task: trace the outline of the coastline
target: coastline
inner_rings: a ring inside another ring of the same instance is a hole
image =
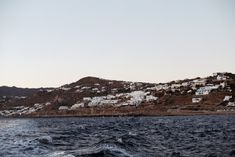
[[[15,97],[8,98],[4,96],[0,101],[0,115],[3,117],[15,117],[19,118],[24,117],[103,117],[126,116],[181,116],[204,115],[235,115],[235,102],[234,98],[235,84],[235,75],[228,73],[216,73],[211,76],[200,78],[187,79],[158,84],[134,82],[110,80],[94,77],[85,77],[75,82],[50,90],[42,90],[27,98]]]
[[[48,115],[42,114],[26,115],[16,116],[0,117],[1,118],[68,118],[73,117],[82,118],[107,117],[160,117],[164,116],[168,117],[173,116],[195,116],[214,115],[214,116],[218,115],[227,115],[231,116],[235,115],[235,111],[224,111],[220,112],[212,111],[187,111],[185,112],[160,112],[153,114],[129,113],[131,114],[58,114]]]

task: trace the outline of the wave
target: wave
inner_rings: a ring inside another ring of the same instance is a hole
[[[54,152],[44,156],[49,157],[75,157],[75,156],[71,154],[67,154],[66,152],[62,151],[56,151],[58,152]]]
[[[101,156],[105,156],[103,157],[107,156],[120,157],[130,157],[134,156],[130,154],[124,149],[120,148],[115,145],[105,144],[101,144],[103,145],[90,147],[83,149],[81,149],[76,151],[76,155],[80,156],[81,157],[86,157]]]
[[[53,140],[52,137],[48,136],[43,136],[41,137],[40,137],[37,139],[40,143],[45,144],[52,144]]]
[[[80,149],[71,151],[59,151],[51,153],[45,156],[48,157],[97,157],[95,156],[104,157],[134,157],[124,149],[120,148],[115,145],[104,144],[99,146],[94,146]]]

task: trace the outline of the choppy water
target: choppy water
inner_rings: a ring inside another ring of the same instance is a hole
[[[176,157],[181,156],[206,156],[210,157],[219,156],[235,156],[235,116],[189,116],[185,117],[131,117],[113,118],[109,117],[103,118],[49,118],[27,119],[0,119],[0,156],[7,157],[13,156],[18,157],[87,157],[103,156],[112,157],[145,157],[172,156]]]

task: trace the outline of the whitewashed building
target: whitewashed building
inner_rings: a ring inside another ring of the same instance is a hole
[[[235,102],[228,102],[227,108],[228,107],[235,107]]]
[[[211,90],[204,87],[202,87],[198,89],[195,93],[195,95],[208,95],[209,94]]]
[[[223,100],[224,101],[228,101],[233,97],[231,96],[225,96]]]
[[[219,81],[226,80],[228,78],[223,74],[225,73],[222,73],[218,74],[216,79]]]
[[[194,86],[198,85],[202,85],[202,86],[206,85],[206,81],[208,80],[204,79],[195,79],[197,80],[193,80],[192,85]]]
[[[84,107],[84,103],[79,103],[75,104],[72,106],[71,107],[72,110],[75,110],[79,108],[83,108]]]
[[[219,87],[219,85],[211,85],[209,86],[201,87],[196,91],[195,95],[208,95],[211,91],[212,90],[220,88]]]
[[[202,98],[192,98],[192,103],[198,103],[202,101]]]
[[[152,95],[148,95],[147,97],[146,95],[146,101],[148,102],[155,101],[159,98]]]
[[[186,87],[190,85],[190,82],[183,82],[181,85],[184,87]]]
[[[61,106],[60,105],[59,110],[68,110],[69,109],[68,106]]]
[[[83,100],[85,102],[90,102],[91,101],[91,97],[84,97]]]
[[[181,86],[181,84],[173,84],[172,83],[171,88],[180,88]]]
[[[220,86],[223,88],[225,88],[227,86],[226,82],[222,82],[221,84],[220,82]]]

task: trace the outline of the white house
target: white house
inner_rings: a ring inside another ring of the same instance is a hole
[[[228,102],[227,108],[228,107],[235,107],[235,102]]]
[[[197,79],[192,81],[194,82],[192,83],[194,86],[199,85],[203,85],[204,86],[205,85],[207,80],[205,79]]]
[[[91,97],[84,97],[83,100],[84,102],[88,102],[91,101]]]
[[[117,98],[113,95],[107,95],[106,98],[107,99],[109,100]]]
[[[227,82],[224,82],[220,83],[220,86],[223,88],[225,88],[227,84],[225,83]]]
[[[108,100],[106,96],[102,96],[98,97],[93,97],[91,101],[91,102],[88,103],[88,106],[91,107],[99,106],[110,105],[114,105],[118,103],[118,102],[117,98],[116,100]]]
[[[76,110],[76,109],[84,107],[84,103],[77,103],[79,104],[75,104],[72,106],[71,107],[72,110]]]
[[[197,103],[201,102],[202,98],[192,98],[192,103]]]
[[[188,90],[187,93],[192,93],[192,90]]]
[[[146,101],[148,102],[155,101],[159,98],[152,95],[148,95],[150,96],[146,96]]]
[[[203,87],[199,88],[195,93],[195,95],[208,95],[209,94],[211,90],[207,88]]]
[[[219,85],[211,85],[209,86],[201,87],[196,91],[195,95],[208,95],[211,91],[212,90],[220,88],[219,87]]]
[[[156,86],[151,88],[154,89],[154,87],[157,92],[158,91],[162,89],[162,85],[158,85]]]
[[[45,105],[46,106],[51,105],[51,103],[50,102],[46,102]]]
[[[172,83],[171,88],[180,88],[181,86],[181,84],[173,84]]]
[[[59,110],[68,110],[69,109],[68,106],[61,106],[60,105]]]
[[[162,89],[166,90],[169,89],[170,85],[169,87],[168,84],[163,84],[162,87]]]
[[[217,73],[213,73],[214,78],[215,77],[219,75],[223,75],[227,73],[225,72],[215,72]]]
[[[213,90],[213,89],[217,89],[221,86],[219,85],[213,85],[213,84],[209,86],[206,86],[206,88]]]
[[[87,87],[85,86],[80,89],[85,90],[92,88],[91,87]]]
[[[133,105],[138,106],[139,105],[144,101],[145,97],[145,93],[142,91],[134,91],[128,94],[130,96],[130,100],[129,100],[126,102],[130,105]]]
[[[183,82],[181,85],[185,87],[189,86],[190,84],[190,82]]]
[[[222,80],[226,80],[226,76],[222,74],[220,74],[217,76],[217,80],[222,81]]]
[[[225,96],[223,100],[224,101],[228,101],[233,97],[231,96]]]

